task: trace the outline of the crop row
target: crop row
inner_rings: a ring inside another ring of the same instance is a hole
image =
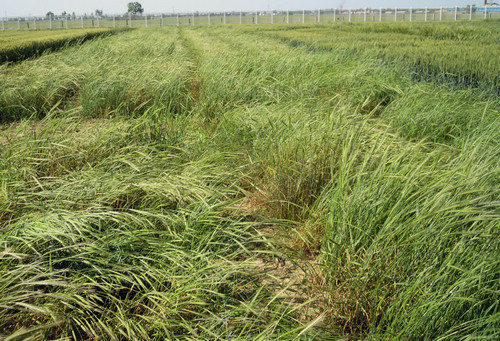
[[[417,79],[422,79],[462,85],[466,87],[478,87],[491,88],[498,93],[500,79],[497,71],[500,67],[500,63],[497,56],[499,52],[498,41],[500,33],[496,22],[483,22],[481,23],[440,23],[436,24],[420,23],[399,23],[341,24],[325,26],[262,28],[263,32],[288,42],[294,45],[305,45],[312,49],[322,49],[346,53],[364,53],[384,59],[400,61],[407,63]]]
[[[76,44],[80,44],[86,41],[100,36],[104,36],[116,33],[119,30],[101,29],[92,29],[94,30],[76,31],[54,31],[14,32],[2,33],[0,36],[0,63],[21,61],[29,58],[41,55],[44,51],[53,51],[62,47]]]
[[[0,278],[0,333],[4,335],[81,338],[256,339],[318,339],[344,334],[377,338],[495,338],[498,334],[499,269],[498,194],[498,97],[489,90],[448,88],[437,82],[417,82],[407,75],[407,64],[383,61],[377,55],[327,48],[311,28],[280,30],[218,27],[143,29],[108,37],[8,68],[1,74],[0,107],[4,119],[20,121],[3,126],[0,172],[0,239],[5,247],[0,259],[0,267],[8,276]],[[293,274],[278,275],[265,265],[271,257],[285,257],[261,225],[282,235],[290,255],[314,257],[312,270],[304,266],[305,276],[300,282]],[[422,36],[412,29],[403,36]],[[445,28],[430,28],[436,36]]]
[[[187,97],[185,90],[189,77],[189,68],[182,60],[184,56],[167,30],[151,38],[143,39],[143,34],[139,33],[140,39],[133,32],[127,33],[128,41],[119,35],[104,39],[96,39],[92,43],[65,50],[56,56],[51,55],[8,69],[0,76],[4,85],[0,91],[0,106],[3,120],[9,120],[32,116],[41,117],[51,110],[55,109],[80,107],[83,116],[98,116],[106,114],[125,112],[129,113],[159,101],[163,105],[181,107],[186,105],[186,100],[180,99],[176,96]]]

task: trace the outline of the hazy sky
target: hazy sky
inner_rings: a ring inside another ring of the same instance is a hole
[[[406,0],[373,0],[369,1],[357,0],[257,0],[251,1],[247,0],[139,0],[146,13],[161,13],[201,11],[223,11],[279,9],[291,9],[340,8],[355,8],[370,7],[374,8],[385,7],[417,7],[464,6],[468,4],[482,5],[483,1],[453,0],[420,0],[416,1]],[[0,17],[7,15],[9,17],[35,15],[44,15],[49,11],[59,14],[64,11],[80,14],[93,12],[98,8],[109,14],[120,14],[126,12],[128,0],[39,0],[0,0]]]

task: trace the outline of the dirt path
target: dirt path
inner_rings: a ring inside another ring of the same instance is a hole
[[[286,226],[270,223],[262,223],[262,228],[258,230],[259,237],[273,245],[274,249],[268,256],[264,255],[256,259],[249,264],[250,272],[262,275],[261,284],[272,288],[278,300],[293,309],[301,323],[313,326],[323,326],[325,317],[328,311],[328,307],[325,303],[325,297],[321,287],[323,287],[323,279],[320,268],[315,255],[297,250],[297,245],[290,233],[290,229]],[[258,220],[270,220],[260,217],[262,208],[266,205],[265,199],[246,198],[238,208]]]
[[[191,95],[194,107],[199,104],[200,98],[200,92],[201,82],[198,71],[201,57],[199,51],[195,47],[191,41],[185,36],[183,30],[180,28],[177,29],[177,34],[181,43],[183,48],[186,49],[186,54],[191,62],[190,73],[191,73],[189,82],[190,84],[189,91]]]

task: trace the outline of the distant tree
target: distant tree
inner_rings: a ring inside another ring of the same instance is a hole
[[[127,6],[128,6],[128,10],[127,13],[130,14],[134,15],[137,14],[141,14],[145,11],[144,10],[142,6],[139,2],[129,2]]]
[[[71,16],[74,21],[76,18],[76,16],[75,11],[74,13],[73,11]]]
[[[54,13],[50,11],[46,13],[46,17],[50,19],[54,19]]]
[[[95,16],[99,17],[103,16],[103,10],[96,9],[95,12]]]
[[[66,17],[67,16],[67,12],[65,11],[64,10],[61,14],[62,17]]]

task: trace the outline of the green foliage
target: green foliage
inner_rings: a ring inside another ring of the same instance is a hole
[[[29,65],[21,65],[17,68],[8,69],[0,77],[4,86],[0,91],[0,110],[4,121],[32,116],[42,117],[51,110],[59,110],[69,106],[81,106],[83,115],[90,117],[133,112],[141,113],[149,106],[156,104],[163,106],[170,111],[180,111],[188,105],[189,95],[185,90],[189,77],[188,69],[190,64],[183,63],[184,53],[181,49],[177,49],[172,36],[158,34],[144,41],[142,34],[136,35],[131,32],[129,41],[125,44],[117,43],[114,49],[107,49],[108,40],[96,40],[94,43],[64,50],[55,61],[51,55],[34,61]],[[110,37],[120,42],[122,36]],[[116,64],[122,65],[122,69],[115,69]],[[160,38],[157,42],[153,43],[154,37]],[[131,62],[131,50],[135,60]],[[137,68],[137,63],[143,64]]]
[[[127,5],[127,13],[135,15],[138,14],[142,14],[144,11],[141,4],[138,2],[129,2]]]
[[[78,45],[97,37],[109,35],[119,31],[107,29],[93,29],[82,31],[73,31],[69,32],[65,31],[47,32],[48,31],[28,32],[15,32],[4,35],[0,38],[0,63],[21,61],[38,56],[45,52],[49,52],[73,45]]]
[[[498,45],[500,33],[497,20],[490,22],[430,23],[356,23],[315,26],[279,26],[275,28],[263,28],[259,30],[294,45],[305,45],[311,48],[348,53],[365,53],[369,55],[387,60],[395,60],[402,61],[409,66],[409,70],[414,73],[414,78],[456,84],[466,87],[482,87],[499,93],[500,79],[497,71],[500,67],[500,63],[497,56],[499,52]]]
[[[498,131],[498,111],[496,107],[497,101],[488,96],[482,96],[475,91],[465,90],[450,92],[445,90],[432,88],[424,85],[414,87],[388,106],[383,115],[389,119],[392,123],[404,136],[415,140],[426,138],[439,143],[451,143],[457,145],[461,143],[463,136],[481,136],[486,138],[489,134],[480,132],[492,127],[492,131]],[[492,136],[492,141],[500,137],[497,133]],[[471,115],[471,113],[482,113],[480,114]]]
[[[386,339],[496,339],[499,335],[499,231],[498,114],[499,100],[488,75],[474,76],[475,82],[449,83],[444,77],[415,77],[415,67],[404,51],[427,49],[427,66],[445,74],[452,67],[451,51],[441,53],[429,47],[439,40],[467,62],[456,63],[457,76],[472,76],[468,47],[475,39],[490,48],[497,29],[486,23],[451,24],[447,26],[422,24],[247,27],[209,27],[140,29],[91,41],[83,45],[4,68],[0,76],[0,108],[3,120],[16,120],[0,127],[0,290],[0,337],[50,339],[306,339],[351,338]],[[270,229],[282,231],[287,247],[314,258],[315,265],[296,264],[296,269],[262,266],[284,257],[279,242],[266,235]],[[498,64],[498,54],[487,55],[480,46],[477,63],[488,67]],[[424,61],[423,51],[414,58]]]
[[[202,81],[201,114],[215,120],[222,131],[237,127],[250,148],[257,186],[267,201],[267,215],[303,222],[299,236],[308,251],[319,253],[331,309],[330,321],[351,333],[387,337],[417,338],[426,335],[431,339],[452,335],[494,337],[498,324],[495,320],[499,289],[494,277],[499,265],[494,255],[499,245],[490,242],[498,239],[498,209],[495,186],[498,181],[496,166],[498,140],[496,110],[498,99],[488,91],[483,94],[477,89],[462,91],[414,82],[410,77],[404,77],[404,65],[382,63],[365,53],[346,53],[318,48],[314,45],[290,47],[270,40],[259,30],[258,39],[250,39],[237,31],[231,34],[222,29],[195,30],[189,32],[201,54],[199,62]],[[405,137],[416,141],[423,138],[450,145],[412,143]],[[256,29],[244,29],[253,35]],[[394,128],[402,137],[392,134]],[[286,62],[286,70],[279,67]]]
[[[41,128],[27,123],[11,131],[8,147],[2,150],[1,184],[8,186],[0,203],[2,252],[0,258],[1,271],[9,275],[0,278],[0,334],[21,337],[32,335],[45,340],[53,337],[129,339],[162,338],[175,339],[225,337],[232,338],[275,337],[300,327],[293,320],[293,309],[273,302],[275,293],[271,285],[260,284],[264,274],[248,269],[261,253],[272,247],[256,230],[256,224],[243,221],[243,215],[233,210],[238,193],[237,174],[227,166],[233,156],[213,151],[207,155],[197,153],[196,148],[181,149],[186,139],[196,145],[198,136],[189,136],[194,129],[188,118],[176,119],[168,115],[157,117],[147,115],[137,119],[87,122],[72,118],[45,117]],[[191,131],[176,142],[165,127],[169,125]]]

